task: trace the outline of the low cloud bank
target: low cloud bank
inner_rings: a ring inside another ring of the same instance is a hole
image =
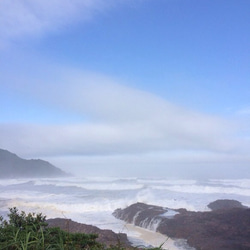
[[[9,86],[10,90],[18,91],[20,96],[31,96],[40,105],[45,105],[49,113],[49,109],[65,111],[65,118],[63,123],[53,123],[48,119],[41,124],[23,122],[19,123],[0,123],[0,147],[20,154],[26,157],[45,157],[63,165],[63,159],[68,163],[70,158],[73,165],[78,169],[93,165],[104,166],[140,166],[139,169],[154,165],[163,168],[167,165],[175,166],[179,165],[206,166],[234,165],[250,163],[246,153],[249,143],[243,138],[237,138],[238,130],[234,123],[222,118],[200,113],[178,106],[150,93],[126,86],[118,81],[101,75],[68,70],[56,75],[57,82],[50,82],[46,79],[41,85],[33,81],[19,81]],[[66,116],[71,113],[77,115],[81,121],[72,123]],[[74,158],[79,160],[76,165]]]

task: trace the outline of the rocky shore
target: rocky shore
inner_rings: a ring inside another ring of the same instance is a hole
[[[98,236],[97,241],[108,246],[113,246],[120,245],[126,248],[130,248],[131,244],[128,239],[126,234],[120,233],[115,233],[111,230],[102,230],[95,226],[78,223],[73,221],[69,219],[60,218],[57,218],[53,219],[49,219],[45,222],[47,222],[49,227],[58,227],[67,232],[76,233],[97,234]]]
[[[161,233],[173,239],[184,239],[187,243],[187,247],[194,248],[198,250],[250,250],[250,208],[243,206],[239,202],[231,200],[218,200],[207,205],[212,211],[202,212],[194,212],[183,209],[172,209],[141,203],[134,204],[124,209],[116,209],[113,214],[116,218],[123,220],[127,223]],[[127,249],[131,249],[131,243],[128,239],[126,234],[122,233],[115,233],[110,230],[103,230],[91,225],[81,224],[68,219],[58,218],[54,219],[48,219],[47,222],[50,227],[59,227],[64,230],[70,232],[77,232],[89,234],[98,234],[97,241],[108,246],[115,246],[119,245]]]
[[[177,210],[139,203],[134,204],[124,209],[118,209],[112,214],[117,218],[129,223],[162,233],[172,238],[186,239],[188,244],[198,250],[250,250],[250,209],[241,205],[240,202],[228,200],[218,200],[208,205],[212,210],[208,212],[193,212],[182,209],[177,209]]]

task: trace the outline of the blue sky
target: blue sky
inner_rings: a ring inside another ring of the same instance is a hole
[[[44,158],[67,171],[76,173],[149,176],[170,174],[174,177],[185,177],[183,173],[188,172],[190,177],[218,177],[246,176],[250,160],[248,153],[249,146],[250,104],[250,64],[249,1],[211,0],[75,0],[35,0],[1,0],[0,5],[0,112],[0,146],[26,158]]]

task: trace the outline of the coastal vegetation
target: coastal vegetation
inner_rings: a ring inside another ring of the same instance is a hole
[[[117,245],[113,246],[108,246],[100,243],[96,241],[99,235],[95,234],[73,233],[61,230],[59,227],[48,227],[48,224],[46,222],[46,217],[40,213],[39,214],[31,213],[26,214],[24,211],[19,212],[17,208],[15,207],[9,209],[8,219],[4,220],[0,215],[0,249],[13,250],[69,250],[88,249],[99,250],[103,249],[110,250],[122,250],[129,249],[125,246],[122,246],[118,240]],[[129,247],[131,249],[139,249],[137,248]],[[161,249],[159,248],[153,248],[156,249]]]

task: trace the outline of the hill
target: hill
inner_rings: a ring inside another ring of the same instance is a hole
[[[0,178],[29,178],[52,177],[62,177],[68,175],[60,169],[54,166],[48,162],[43,160],[38,159],[34,160],[34,159],[29,160],[23,159],[12,153],[6,150],[0,149]]]

